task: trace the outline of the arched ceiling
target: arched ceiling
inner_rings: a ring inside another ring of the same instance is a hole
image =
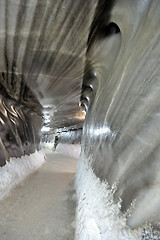
[[[86,44],[97,1],[98,0],[13,0],[0,0],[0,14],[1,18],[0,31],[0,82],[2,91],[17,102],[21,102],[33,110],[40,114],[41,106],[36,104],[39,101],[43,108],[44,119],[46,124],[53,128],[77,126],[82,125],[84,115],[79,106],[79,100],[83,76],[84,63],[85,59]]]

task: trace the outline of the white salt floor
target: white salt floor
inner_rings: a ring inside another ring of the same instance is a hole
[[[31,175],[20,185],[4,200],[0,202],[0,240],[74,240],[74,228],[75,206],[75,193],[73,189],[73,182],[75,174],[76,164],[76,160],[56,153],[47,153],[47,161],[38,171]]]

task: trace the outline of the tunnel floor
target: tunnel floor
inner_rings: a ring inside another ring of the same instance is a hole
[[[47,159],[46,163],[37,171],[33,174],[14,190],[12,192],[6,199],[0,202],[0,240],[28,240],[30,239],[35,240],[73,240],[74,238],[75,200],[75,193],[73,189],[73,184],[76,167],[76,159],[64,156],[60,154],[46,152]]]

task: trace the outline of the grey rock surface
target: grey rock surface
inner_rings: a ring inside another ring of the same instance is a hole
[[[159,103],[160,95],[160,86],[159,82],[160,70],[160,8],[159,1],[155,0],[151,1],[131,0],[118,0],[116,1],[100,1],[93,21],[88,45],[86,65],[87,70],[83,81],[82,104],[87,111],[83,132],[83,144],[82,148],[84,153],[95,173],[102,180],[106,180],[111,186],[118,181],[118,188],[115,194],[115,203],[120,197],[122,200],[122,213],[126,212],[134,201],[135,206],[127,222],[130,227],[135,228],[148,221],[159,227],[160,197],[160,119],[160,107]]]

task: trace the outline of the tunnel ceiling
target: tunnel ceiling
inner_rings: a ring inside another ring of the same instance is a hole
[[[79,101],[83,76],[84,60],[87,39],[97,0],[89,1],[91,0],[25,0],[0,0],[0,15],[1,19],[0,28],[0,82],[1,94],[6,97],[14,100],[18,103],[22,103],[40,115],[41,115],[41,109],[44,115],[45,124],[49,124],[51,128],[69,127],[82,125],[84,116],[79,106]]]

